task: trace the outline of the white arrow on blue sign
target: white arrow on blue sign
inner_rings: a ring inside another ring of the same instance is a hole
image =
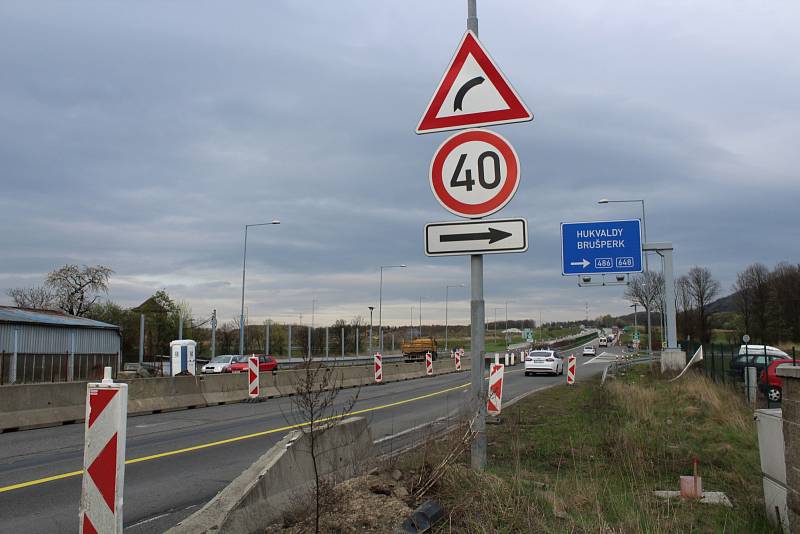
[[[562,243],[562,274],[566,275],[630,273],[642,271],[642,248],[640,219],[629,220],[565,223],[561,223]]]

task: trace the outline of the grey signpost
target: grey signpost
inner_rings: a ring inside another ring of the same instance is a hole
[[[483,287],[483,254],[488,253],[524,252],[527,248],[526,221],[486,221],[481,219],[498,211],[510,201],[519,183],[519,160],[512,146],[498,134],[484,129],[469,129],[453,135],[441,145],[434,155],[430,169],[431,187],[435,197],[447,211],[474,221],[429,224],[425,230],[425,255],[470,255],[471,380],[470,407],[475,416],[473,427],[475,434],[471,450],[471,465],[481,471],[486,465],[486,440],[485,429],[487,385],[485,379],[485,307]],[[476,0],[468,0],[467,29],[458,49],[416,128],[416,133],[427,133],[533,120],[533,116],[484,50],[478,39],[478,24]],[[449,108],[444,110],[444,102],[459,78],[463,82]],[[479,69],[467,66],[465,59],[471,53]],[[503,102],[499,104],[494,95],[501,94]]]

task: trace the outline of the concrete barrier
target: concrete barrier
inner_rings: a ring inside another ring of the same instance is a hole
[[[206,405],[216,405],[242,401],[248,398],[248,373],[230,373],[232,374],[205,375],[200,377],[200,389]]]
[[[176,376],[174,377],[148,378],[126,381],[129,386],[128,413],[132,414],[168,411],[207,406],[206,401],[202,393],[200,383],[201,378],[194,376]]]
[[[129,415],[194,408],[242,401],[248,398],[247,373],[130,379],[120,381],[129,384]],[[84,420],[86,382],[53,383],[1,386],[0,394],[0,431],[52,426]],[[270,373],[260,373],[261,396],[269,398],[296,394],[297,385],[303,374],[303,370],[283,370],[274,375]],[[346,388],[374,385],[372,366],[334,367],[338,383]],[[384,383],[420,378],[426,375],[424,362],[398,363],[384,363]],[[456,372],[454,360],[438,359],[434,364],[434,375]],[[465,358],[462,362],[462,372],[470,370],[470,360]]]
[[[263,532],[266,526],[280,519],[282,514],[289,506],[305,499],[311,499],[314,486],[314,472],[310,450],[310,440],[308,435],[297,430],[288,434],[203,507],[167,532],[173,534],[217,533],[222,532],[250,533]],[[319,472],[326,479],[335,483],[358,475],[366,468],[374,454],[373,441],[365,418],[353,417],[344,420],[315,435],[315,447]]]
[[[86,382],[65,382],[67,383],[10,385],[0,387],[0,432],[21,429],[27,429],[79,421],[83,421],[85,414]]]

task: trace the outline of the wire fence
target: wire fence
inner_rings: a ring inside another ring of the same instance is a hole
[[[730,386],[747,396],[747,367],[756,367],[756,387],[759,405],[769,407],[779,407],[782,396],[782,383],[779,377],[773,376],[767,370],[776,368],[772,364],[776,362],[792,363],[797,366],[798,350],[794,346],[787,350],[783,350],[763,344],[752,343],[747,345],[703,344],[703,360],[698,367],[700,371],[716,383]],[[699,343],[686,342],[687,362],[699,347]]]

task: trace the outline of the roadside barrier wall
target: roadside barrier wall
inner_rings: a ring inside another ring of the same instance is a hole
[[[248,398],[247,372],[227,374],[128,379],[119,381],[129,384],[128,411],[130,415],[195,408],[243,401]],[[53,383],[0,386],[0,432],[57,425],[84,421],[86,382]],[[259,378],[262,397],[275,397],[293,395],[303,374],[303,370],[283,370],[276,373],[261,373]],[[346,388],[374,385],[373,366],[334,367],[337,383]],[[385,362],[383,383],[420,378],[426,375],[424,362]],[[433,363],[434,375],[456,372],[454,360],[440,358]],[[462,373],[470,370],[470,360],[466,358],[462,360]]]
[[[173,377],[149,378],[125,381],[129,385],[128,392],[128,415],[201,407],[207,406],[207,402],[202,393],[200,383],[203,378],[195,376],[177,376]]]
[[[26,428],[34,428],[70,422],[82,421],[85,416],[86,382],[67,382],[54,384],[49,383],[0,386],[0,431],[5,431]]]
[[[310,498],[315,478],[308,434],[295,430],[288,434],[235,479],[202,508],[166,532],[170,534],[187,534],[227,532],[246,533],[264,532],[264,528],[273,522],[280,520],[283,513],[301,500]],[[356,476],[367,467],[374,454],[373,440],[366,419],[361,417],[352,417],[332,425],[325,430],[315,434],[318,470],[323,478],[334,483]]]

